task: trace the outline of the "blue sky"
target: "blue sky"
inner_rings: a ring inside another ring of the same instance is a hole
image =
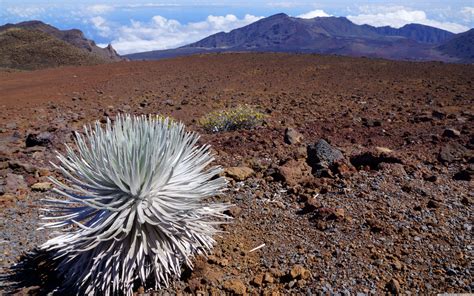
[[[223,31],[228,31],[251,23],[263,17],[282,12],[291,16],[307,18],[322,16],[344,16],[358,24],[368,24],[376,26],[390,25],[396,28],[409,23],[419,23],[441,28],[457,33],[462,32],[474,27],[474,0],[437,0],[427,1],[411,0],[385,1],[373,0],[369,1],[351,0],[293,1],[278,0],[270,1],[190,1],[164,1],[145,0],[141,1],[109,0],[96,1],[84,0],[80,1],[62,0],[36,1],[14,0],[0,0],[0,24],[17,22],[35,19],[40,20],[62,29],[78,28],[82,30],[88,38],[94,39],[98,44],[104,46],[110,42],[121,54],[151,50],[178,47],[201,39],[211,34]]]

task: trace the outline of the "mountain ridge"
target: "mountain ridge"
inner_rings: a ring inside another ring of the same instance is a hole
[[[437,49],[444,53],[445,55],[450,56],[455,56],[462,59],[466,63],[474,63],[474,28],[466,32],[458,34],[447,42],[437,47]]]
[[[111,62],[99,56],[89,53],[85,51],[42,31],[11,27],[0,31],[0,68],[26,70],[34,70],[54,67],[74,65],[91,65]]]
[[[259,20],[253,23],[226,33],[222,32],[211,35],[196,42],[174,49],[153,51],[126,55],[129,59],[157,59],[201,53],[237,51],[257,51],[332,54],[352,56],[361,56],[399,60],[461,62],[465,60],[452,53],[448,55],[437,47],[458,35],[441,29],[419,24],[409,24],[400,28],[384,27],[376,27],[368,25],[357,25],[344,17],[318,17],[310,19],[306,19],[291,17],[283,13],[279,13]]]
[[[0,26],[0,32],[2,32],[13,28],[39,31],[47,34],[67,43],[88,53],[95,55],[102,59],[112,61],[119,61],[123,59],[110,44],[105,48],[98,47],[94,41],[86,38],[82,31],[76,29],[62,30],[38,20],[33,20],[12,24],[10,23]]]

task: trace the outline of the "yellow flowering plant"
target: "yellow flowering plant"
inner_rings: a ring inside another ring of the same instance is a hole
[[[262,113],[247,105],[239,105],[238,107],[217,111],[212,112],[203,117],[199,121],[200,125],[206,130],[210,132],[215,132],[230,131],[242,129],[250,129],[262,124],[262,123],[266,115]]]

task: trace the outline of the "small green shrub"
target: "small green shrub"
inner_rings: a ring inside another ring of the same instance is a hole
[[[154,115],[150,115],[150,119],[153,119],[159,121],[165,121],[166,118],[168,121],[168,125],[176,124],[180,122],[170,116],[168,116],[161,114],[157,113],[159,114]]]
[[[212,112],[203,117],[199,121],[200,125],[206,130],[210,132],[215,132],[230,131],[242,129],[250,129],[260,125],[265,117],[265,115],[249,106],[245,105],[240,105],[234,108],[218,111]]]

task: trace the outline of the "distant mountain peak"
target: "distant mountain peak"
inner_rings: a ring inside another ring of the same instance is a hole
[[[272,20],[270,19],[286,18],[290,18],[287,14],[283,13],[279,13],[275,14],[265,18],[263,19]]]
[[[425,60],[453,60],[440,57],[434,48],[452,38],[454,34],[444,30],[419,24],[410,24],[398,29],[387,26],[383,27],[376,27],[368,25],[359,25],[355,24],[345,17],[317,17],[310,19],[291,17],[283,13],[279,13],[259,20],[243,27],[235,29],[227,33],[221,32],[207,37],[201,40],[179,48],[175,50],[156,51],[157,56],[164,56],[168,57],[205,52],[246,51],[288,52],[334,54],[356,56],[379,57],[392,59]],[[147,58],[153,57],[153,51],[141,55]],[[140,59],[140,54],[128,55],[133,59]]]
[[[432,26],[422,24],[414,23],[408,23],[410,24],[405,24],[405,25],[399,28],[399,29],[416,28],[428,28],[438,30],[443,30]]]
[[[24,21],[17,24],[15,25],[18,26],[24,26],[41,25],[46,25],[45,23],[39,20],[32,20],[28,21]]]

